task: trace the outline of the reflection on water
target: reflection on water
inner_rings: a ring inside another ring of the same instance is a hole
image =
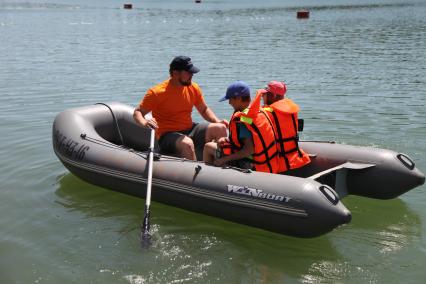
[[[374,246],[373,252],[383,255],[395,253],[407,246],[411,242],[421,236],[421,223],[420,218],[416,213],[409,209],[405,203],[400,199],[386,200],[375,200],[352,198],[345,203],[351,211],[354,216],[356,216],[353,220],[350,232],[354,230],[349,241],[360,243],[367,241],[369,244]]]
[[[155,283],[159,282],[184,281],[202,279],[217,279],[228,283],[237,281],[241,278],[247,280],[265,277],[269,279],[296,278],[298,273],[307,271],[317,257],[317,251],[321,250],[323,256],[336,261],[337,257],[326,237],[315,240],[301,240],[275,234],[214,218],[153,202],[151,219],[153,238],[153,245],[143,260],[144,266],[129,270],[137,273],[128,273],[104,265],[99,273],[121,275],[134,284],[141,280]],[[59,188],[55,191],[58,198],[56,202],[64,207],[69,214],[78,213],[83,214],[87,220],[87,225],[82,224],[81,235],[75,239],[83,239],[88,232],[101,244],[106,242],[103,238],[113,239],[114,246],[125,242],[134,249],[132,256],[139,256],[139,226],[142,219],[144,200],[117,193],[88,184],[69,174],[59,179]],[[114,232],[106,235],[103,226],[110,227],[113,222]],[[89,224],[101,222],[105,224],[94,231]],[[243,272],[243,274],[235,273],[229,274],[230,269]],[[160,262],[162,267],[157,267],[153,264]],[[222,257],[226,251],[226,259]]]
[[[400,199],[388,200],[375,200],[358,197],[349,197],[344,200],[345,205],[352,213],[352,222],[345,228],[345,232],[341,231],[334,235],[330,235],[333,240],[334,246],[338,250],[345,261],[341,262],[337,267],[348,272],[341,278],[355,283],[360,282],[382,282],[389,277],[387,274],[383,274],[382,271],[386,271],[397,262],[403,265],[414,262],[409,256],[401,252],[405,250],[421,238],[421,225],[420,216],[415,212],[409,209],[404,201]],[[400,273],[404,274],[403,269]],[[341,275],[340,272],[336,275]]]
[[[106,217],[121,215],[125,216],[135,214],[134,209],[141,205],[143,210],[144,201],[139,199],[130,199],[125,195],[111,191],[105,189],[85,182],[77,178],[71,174],[68,173],[59,178],[59,187],[55,193],[60,198],[56,202],[71,211],[77,210],[77,211],[82,212],[89,217]]]
[[[313,239],[301,239],[289,237],[241,225],[157,203],[152,204],[152,224],[153,244],[149,250],[140,252],[139,242],[140,226],[143,216],[144,200],[128,196],[88,184],[78,179],[71,174],[67,174],[59,179],[59,187],[56,191],[57,203],[62,205],[69,214],[79,213],[84,215],[88,224],[83,224],[75,238],[84,240],[89,232],[92,238],[97,240],[100,247],[106,246],[108,256],[112,256],[118,248],[124,249],[127,256],[141,258],[142,266],[131,264],[118,268],[105,263],[99,267],[98,273],[124,279],[132,283],[145,280],[149,283],[181,281],[199,281],[203,279],[216,279],[223,282],[254,282],[273,283],[291,279],[309,283],[327,282],[335,280],[374,281],[380,277],[370,263],[366,265],[363,258],[377,259],[376,265],[386,265],[379,259],[395,257],[396,253],[411,243],[415,237],[419,237],[419,217],[407,207],[402,200],[381,201],[350,197],[345,200],[345,205],[352,211],[353,219],[351,224],[339,228],[325,236]],[[97,230],[92,230],[93,223],[97,223]],[[228,273],[230,269],[240,273]],[[161,262],[161,268],[154,265]]]

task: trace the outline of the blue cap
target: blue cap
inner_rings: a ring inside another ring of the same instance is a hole
[[[250,97],[250,89],[247,83],[246,83],[242,81],[236,81],[233,83],[227,88],[226,95],[219,100],[219,102],[226,101],[224,100],[229,100],[230,98],[243,97]]]

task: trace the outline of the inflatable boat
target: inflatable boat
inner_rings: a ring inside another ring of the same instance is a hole
[[[315,237],[326,233],[343,224],[350,222],[351,214],[340,199],[350,194],[379,199],[389,199],[394,198],[424,183],[426,177],[415,165],[414,161],[405,154],[383,149],[345,145],[329,142],[300,142],[301,148],[311,156],[312,162],[306,166],[283,175],[259,172],[231,167],[215,167],[199,162],[156,153],[153,164],[152,199],[158,202],[291,236],[302,237]],[[78,177],[90,183],[124,193],[144,198],[146,193],[148,148],[150,139],[150,130],[139,127],[133,120],[133,107],[115,102],[108,104],[98,104],[66,110],[58,114],[53,124],[52,140],[54,152],[65,167]]]

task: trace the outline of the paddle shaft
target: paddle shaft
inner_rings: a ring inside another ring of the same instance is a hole
[[[143,223],[142,241],[146,241],[150,238],[149,234],[150,224],[149,220],[150,216],[151,193],[152,189],[152,180],[153,164],[154,148],[155,134],[155,130],[151,128],[150,141],[150,146],[148,152],[148,172],[147,185],[146,194],[145,211],[145,215]]]
[[[153,164],[154,148],[155,134],[155,130],[153,129],[151,129],[150,142],[149,152],[148,167],[148,176],[147,185],[146,202],[146,206],[149,207],[151,202],[151,196],[152,180]]]

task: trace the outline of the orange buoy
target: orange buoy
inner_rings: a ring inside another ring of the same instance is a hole
[[[124,4],[123,7],[125,9],[132,9],[133,5],[132,7],[132,4]]]
[[[310,12],[307,10],[299,10],[301,11],[297,11],[297,18],[300,19],[304,19],[309,18],[309,16]]]

